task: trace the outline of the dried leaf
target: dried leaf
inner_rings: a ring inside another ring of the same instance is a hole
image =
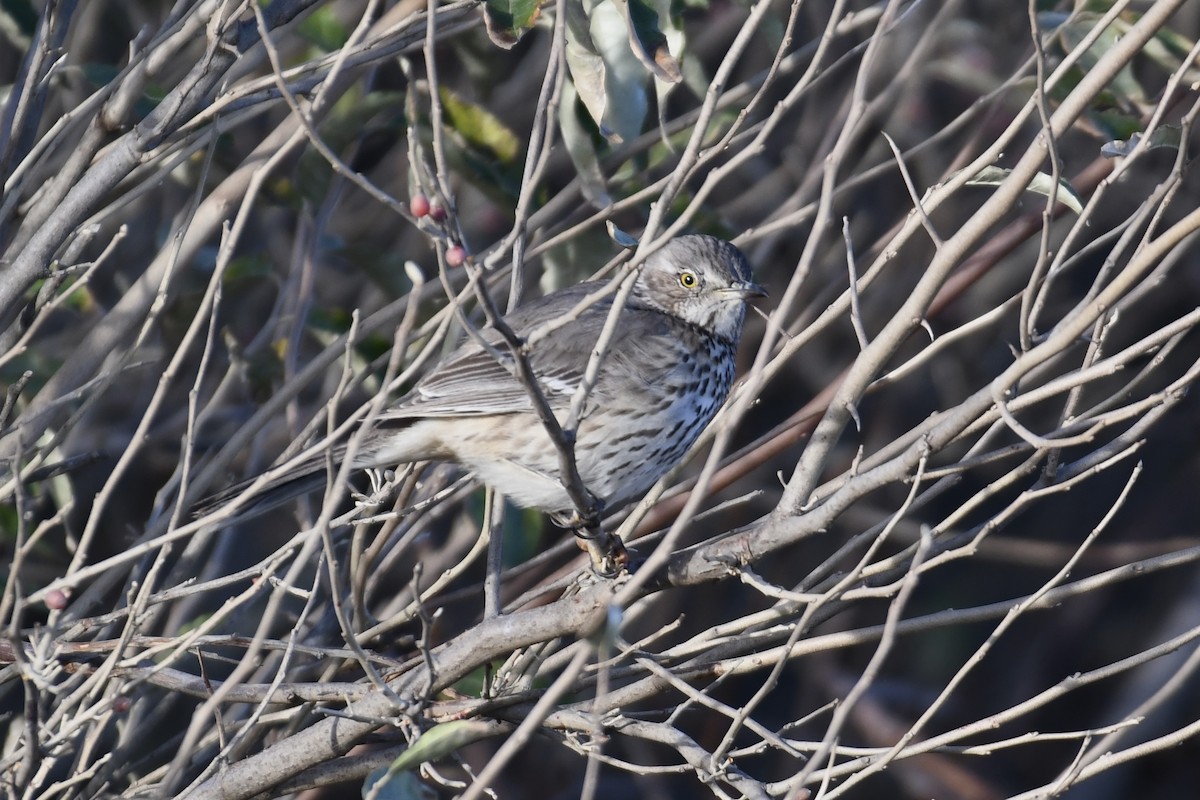
[[[679,83],[683,78],[677,61],[671,54],[666,37],[659,26],[659,13],[644,0],[612,0],[615,6],[619,8],[626,22],[630,46],[633,53],[658,79],[671,83]]]
[[[635,237],[619,228],[611,219],[606,222],[606,227],[611,239],[617,244],[624,249],[633,249],[637,247],[638,241]]]
[[[1083,208],[1080,198],[1068,181],[1060,179],[1056,185],[1051,175],[1039,172],[1025,189],[1047,197],[1052,197],[1078,214]],[[1012,171],[1006,168],[986,167],[966,182],[969,185],[998,186],[1006,180]]]

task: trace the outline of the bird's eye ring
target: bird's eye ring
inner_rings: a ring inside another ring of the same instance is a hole
[[[678,279],[680,284],[683,288],[690,289],[696,288],[699,282],[697,277],[692,271],[684,271],[679,274]]]

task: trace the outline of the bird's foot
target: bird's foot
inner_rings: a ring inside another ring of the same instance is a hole
[[[630,568],[631,555],[619,536],[602,531],[599,527],[589,528],[575,528],[573,532],[580,548],[588,553],[592,563],[592,569],[599,576],[605,578],[614,578]]]
[[[560,527],[571,530],[579,547],[590,555],[593,572],[604,578],[613,578],[630,569],[631,563],[630,553],[619,536],[605,532],[601,525],[599,516],[602,505],[598,500],[594,502],[593,513],[585,517],[577,510],[554,513],[550,515],[553,522]]]

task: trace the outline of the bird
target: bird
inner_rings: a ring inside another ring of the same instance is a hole
[[[638,272],[573,432],[575,466],[580,480],[599,508],[610,513],[638,499],[682,459],[725,402],[735,378],[736,354],[749,299],[767,294],[753,279],[749,260],[734,244],[708,235],[690,234],[674,238],[648,256]],[[408,393],[391,403],[359,432],[350,465],[353,470],[386,469],[409,463],[432,461],[457,463],[518,506],[545,511],[554,522],[582,534],[581,514],[563,480],[558,448],[538,415],[528,387],[517,375],[516,359],[499,329],[486,327],[479,338],[469,338],[422,377]],[[541,325],[564,318],[560,328],[527,344],[527,362],[547,404],[561,425],[565,420],[614,303],[613,293],[578,312],[579,303],[608,285],[604,280],[571,285],[524,304],[503,318],[509,330],[523,342]],[[254,498],[236,511],[240,519],[255,516],[326,484],[327,458],[323,452],[270,470]],[[241,482],[199,504],[201,514],[228,504],[261,478]],[[343,442],[332,449],[332,462],[339,467],[349,451]],[[603,573],[597,560],[604,560],[593,551],[593,566]]]

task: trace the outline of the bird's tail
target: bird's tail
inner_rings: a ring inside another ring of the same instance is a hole
[[[312,456],[274,466],[265,473],[237,483],[200,501],[193,507],[193,516],[198,518],[220,510],[234,503],[238,503],[234,518],[238,521],[245,521],[281,506],[294,499],[324,487],[328,480],[328,459],[323,452]],[[334,470],[339,468],[347,448],[341,444],[332,451],[332,462]],[[241,501],[253,485],[266,478],[264,482],[257,487],[247,499]]]

